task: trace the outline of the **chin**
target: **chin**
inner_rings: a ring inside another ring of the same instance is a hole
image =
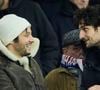
[[[30,55],[32,53],[27,53],[27,55]]]
[[[25,53],[24,56],[26,56],[30,55],[30,53]]]
[[[86,47],[90,48],[91,47],[96,46],[93,44],[87,44]]]

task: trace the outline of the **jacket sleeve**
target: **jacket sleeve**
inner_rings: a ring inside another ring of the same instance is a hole
[[[37,25],[37,28],[38,36],[40,40],[40,56],[41,54],[40,58],[42,65],[43,74],[46,75],[48,72],[57,67],[58,64],[60,59],[59,60],[60,54],[60,48],[59,46],[57,37],[55,32],[51,24],[44,13],[40,6],[37,4],[36,4],[34,8],[36,9],[36,12],[32,12],[36,14],[35,16],[35,20],[37,21],[35,21]]]
[[[3,70],[0,70],[0,90],[16,90],[13,85],[13,84],[10,79],[7,75]]]

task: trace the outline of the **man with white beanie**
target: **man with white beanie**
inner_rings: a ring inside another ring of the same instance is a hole
[[[17,16],[13,14],[9,14],[7,15],[6,15],[0,19],[0,90],[45,90],[44,87],[44,83],[42,74],[38,64],[36,62],[32,57],[34,57],[38,50],[39,46],[39,42],[38,38],[35,38],[32,36],[31,25],[27,20],[21,17]]]
[[[46,76],[48,72],[55,68],[59,65],[60,55],[58,41],[56,34],[51,24],[45,14],[44,11],[43,11],[38,3],[34,2],[34,0],[0,0],[0,18],[7,14],[12,14],[12,13],[22,17],[26,19],[31,23],[32,29],[32,35],[39,38],[40,40],[40,47],[38,51],[38,52],[35,57],[34,57],[40,66],[42,70],[44,76]]]

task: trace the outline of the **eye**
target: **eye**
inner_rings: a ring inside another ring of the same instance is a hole
[[[23,36],[27,37],[31,34],[27,33]]]
[[[82,30],[86,33],[88,33],[89,29],[87,28],[83,28]]]
[[[84,26],[80,26],[80,30],[82,30],[86,33],[87,33],[89,29],[83,25]]]
[[[27,37],[31,35],[31,32],[26,31],[24,34],[25,37]]]

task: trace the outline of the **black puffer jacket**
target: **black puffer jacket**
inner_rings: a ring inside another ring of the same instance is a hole
[[[82,80],[82,87],[85,88],[81,90],[86,90],[90,87],[94,85],[100,85],[100,49],[96,47],[93,47],[86,50],[86,58],[84,64],[85,62],[84,67],[84,68]]]
[[[44,13],[38,4],[33,2],[33,0],[10,0],[10,5],[8,9],[0,11],[0,17],[4,16],[6,14],[13,13],[18,15],[19,16],[26,18],[32,25],[32,30],[33,36],[35,36],[39,38],[40,40],[40,49],[37,55],[38,59],[37,57],[37,60],[41,67],[43,71],[44,75],[45,75],[51,70],[55,68],[56,68],[59,58],[59,48],[57,38],[55,33],[54,32],[52,27]]]
[[[58,11],[60,12],[56,14],[58,15],[54,15],[56,16],[52,18],[52,23],[55,29],[54,29],[57,34],[59,42],[60,47],[62,48],[62,41],[64,37],[64,34],[70,31],[79,28],[75,25],[74,24],[74,19],[73,18],[75,10],[79,9],[69,0],[65,0],[64,4],[62,4],[62,7],[60,11]]]

